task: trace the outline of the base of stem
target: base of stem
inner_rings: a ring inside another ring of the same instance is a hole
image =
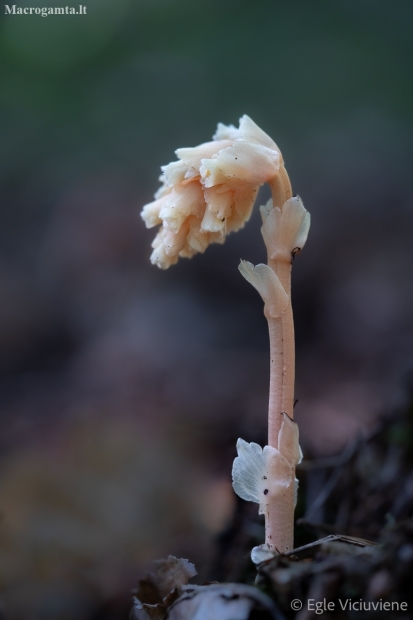
[[[281,554],[290,551],[294,548],[294,481],[289,487],[285,489],[283,493],[268,504],[265,519],[266,546],[271,550],[275,551]]]

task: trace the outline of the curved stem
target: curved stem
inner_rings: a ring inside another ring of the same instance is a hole
[[[291,183],[283,162],[282,162],[279,170],[277,175],[269,182],[272,194],[272,198],[274,207],[278,206],[281,210],[285,202],[292,197],[292,188]]]

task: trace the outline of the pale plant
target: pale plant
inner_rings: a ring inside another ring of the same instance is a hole
[[[151,262],[165,269],[177,262],[178,257],[190,257],[205,250],[210,243],[222,243],[227,233],[241,229],[250,217],[259,187],[266,182],[271,186],[272,199],[260,209],[263,223],[261,231],[267,249],[268,263],[255,266],[242,260],[239,269],[244,278],[254,286],[264,300],[264,312],[269,324],[271,366],[268,423],[268,446],[264,447],[239,439],[232,473],[234,490],[242,499],[259,503],[259,513],[265,515],[266,538],[264,548],[269,551],[283,553],[293,548],[294,507],[296,502],[297,484],[295,469],[301,458],[297,423],[293,421],[295,365],[294,328],[291,301],[291,269],[293,260],[305,244],[310,224],[310,216],[299,197],[294,197],[281,153],[275,142],[245,114],[240,120],[239,128],[219,124],[212,141],[196,147],[176,150],[178,160],[162,167],[162,186],[155,196],[155,201],[143,206],[142,215],[147,227],[162,226],[153,243]],[[257,550],[254,557],[263,557]]]

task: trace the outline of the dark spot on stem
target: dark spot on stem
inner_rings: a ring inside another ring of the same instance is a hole
[[[268,493],[268,489],[265,489],[264,491],[264,495],[267,495]]]

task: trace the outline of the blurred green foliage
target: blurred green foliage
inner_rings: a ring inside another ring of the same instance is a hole
[[[330,0],[224,0],[87,0],[87,16],[3,16],[1,28],[2,181],[16,192],[29,183],[42,198],[74,177],[99,169],[103,165],[117,166],[139,180],[147,191],[153,187],[153,167],[170,160],[172,149],[181,144],[196,144],[212,134],[217,120],[234,123],[245,111],[282,143],[287,153],[293,151],[295,141],[321,121],[351,115],[356,108],[374,108],[396,116],[411,127],[413,90],[411,77],[413,5],[408,1]],[[57,0],[26,0],[18,6],[57,6]]]

